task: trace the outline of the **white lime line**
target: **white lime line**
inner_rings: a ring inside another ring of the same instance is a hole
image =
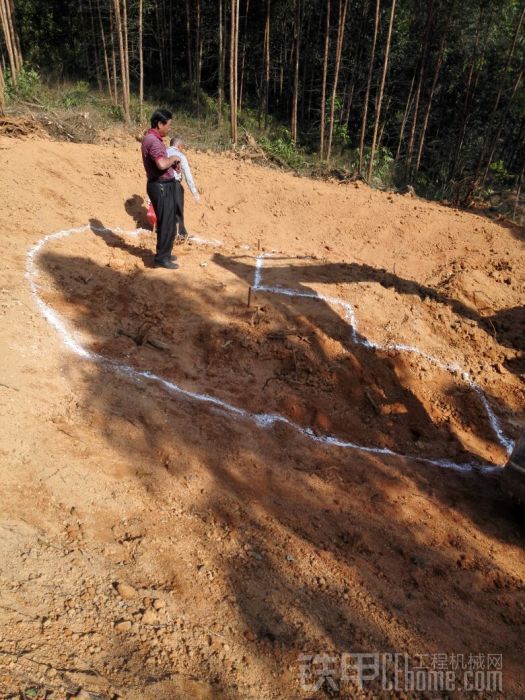
[[[38,273],[36,258],[48,242],[72,235],[92,231],[103,234],[114,233],[136,236],[145,230],[124,231],[118,228],[110,229],[86,226],[59,231],[45,236],[28,250],[26,274],[32,294],[42,315],[55,330],[69,349],[81,357],[137,381],[147,380],[160,385],[170,393],[213,406],[244,420],[250,421],[260,427],[268,428],[280,423],[288,426],[300,434],[320,444],[363,452],[419,461],[431,465],[463,472],[474,471],[490,473],[500,470],[499,466],[455,463],[449,460],[424,458],[414,455],[404,455],[385,448],[371,447],[347,441],[332,435],[318,435],[309,428],[304,428],[282,415],[271,413],[253,413],[208,394],[190,391],[152,372],[136,370],[130,366],[111,360],[87,349],[78,341],[57,312],[43,301],[37,281]],[[320,300],[343,309],[352,330],[352,341],[363,346],[383,350],[391,350],[418,354],[439,367],[454,373],[461,372],[459,367],[445,363],[412,346],[404,345],[382,345],[368,340],[359,336],[356,317],[352,305],[334,297],[328,297],[312,292],[262,285],[262,277],[265,255],[256,258],[253,287],[257,291],[284,295],[292,297]],[[490,423],[501,445],[510,453],[514,444],[504,434],[499,422],[482,390],[464,371],[461,377],[479,397],[487,414]],[[191,237],[198,244],[218,246],[220,241]]]

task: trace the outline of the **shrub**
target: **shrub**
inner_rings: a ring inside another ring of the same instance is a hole
[[[6,70],[5,91],[7,97],[12,100],[17,99],[23,99],[28,100],[37,98],[42,90],[42,84],[40,76],[36,69],[28,67],[23,67],[17,77],[16,85],[13,81],[10,70]]]
[[[77,81],[73,87],[65,92],[62,97],[62,105],[68,109],[76,107],[86,103],[90,97],[90,87],[88,83],[84,81]]]

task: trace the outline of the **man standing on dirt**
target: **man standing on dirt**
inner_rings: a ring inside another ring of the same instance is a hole
[[[151,118],[151,127],[142,140],[142,156],[147,178],[147,193],[153,205],[157,219],[157,242],[154,266],[169,269],[177,269],[176,256],[171,255],[176,231],[176,218],[179,199],[178,190],[180,184],[175,178],[175,170],[180,170],[180,158],[176,155],[168,157],[166,147],[162,139],[170,133],[172,122],[172,113],[162,109],[154,112]]]

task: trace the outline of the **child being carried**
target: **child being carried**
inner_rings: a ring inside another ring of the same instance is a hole
[[[183,175],[195,201],[200,202],[200,196],[194,182],[188,160],[185,154],[185,145],[183,140],[179,137],[173,137],[170,142],[170,146],[167,150],[168,157],[176,156],[180,159],[181,171],[175,173],[175,178],[180,181],[181,186],[177,189],[180,194],[177,209],[177,216],[178,230],[176,238],[179,242],[185,241],[189,235],[185,227],[184,220],[184,190],[182,186],[182,177]]]

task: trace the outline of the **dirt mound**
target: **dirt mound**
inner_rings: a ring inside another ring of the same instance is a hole
[[[45,138],[46,136],[45,132],[40,123],[33,119],[26,117],[19,117],[4,115],[0,117],[0,136],[4,136],[12,138],[23,138],[32,137]]]
[[[98,137],[98,133],[96,128],[91,121],[89,113],[61,114],[46,113],[41,115],[39,119],[46,132],[54,139],[60,141],[66,141],[91,144],[96,142]]]
[[[329,690],[306,692],[301,686],[301,658],[371,652],[408,654],[411,662],[450,663],[461,654],[467,666],[502,654],[505,696],[524,697],[522,649],[525,579],[522,515],[500,490],[497,476],[477,471],[460,473],[421,462],[421,457],[500,463],[505,456],[475,392],[469,391],[458,367],[476,383],[510,438],[524,428],[523,345],[523,230],[412,198],[376,192],[363,185],[310,181],[225,155],[189,153],[203,201],[199,208],[187,197],[187,226],[193,234],[223,244],[180,247],[176,273],[152,268],[154,236],[119,233],[144,223],[145,185],[137,142],[124,140],[99,146],[20,138],[0,138],[5,166],[0,175],[4,201],[2,212],[3,265],[0,292],[2,371],[0,381],[2,517],[0,521],[1,591],[0,622],[6,631],[0,655],[0,694],[63,700],[83,692],[99,698],[322,698]],[[27,251],[51,231],[63,234],[46,242],[35,260],[44,308],[33,295],[26,275]],[[384,446],[410,457],[353,450],[317,440],[328,433],[372,448]],[[377,678],[362,690],[341,680],[340,698],[388,695]],[[83,347],[111,361],[75,354],[64,344],[65,323]],[[262,286],[246,303],[258,263]],[[265,421],[272,412],[287,420]],[[34,172],[30,197],[25,184]],[[466,695],[458,681],[456,697]]]

